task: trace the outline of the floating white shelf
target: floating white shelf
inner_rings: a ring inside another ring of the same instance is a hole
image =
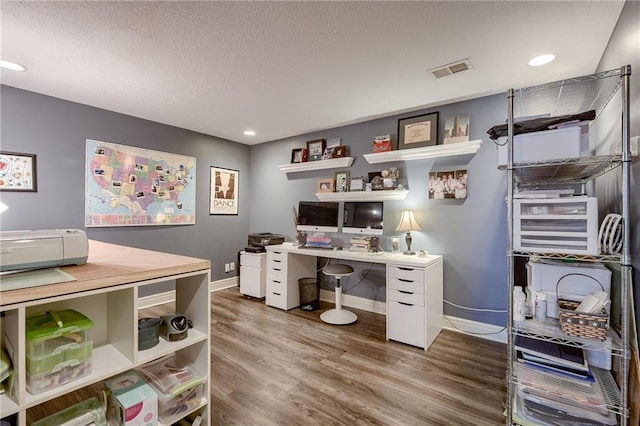
[[[366,161],[371,164],[382,163],[396,161],[401,161],[436,158],[443,157],[451,157],[461,155],[476,154],[482,144],[483,140],[475,140],[467,142],[463,142],[425,147],[399,150],[376,153],[364,154]]]
[[[408,194],[409,190],[381,190],[377,191],[364,191],[342,192],[336,192],[316,193],[316,197],[321,201],[376,201],[399,200],[404,200]]]
[[[277,166],[284,173],[326,169],[350,167],[352,165],[354,158],[352,157],[342,157],[340,158],[314,161],[310,161],[302,163],[295,163],[279,165]]]

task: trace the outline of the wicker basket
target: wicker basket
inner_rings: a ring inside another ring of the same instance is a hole
[[[563,275],[558,281],[556,287],[556,291],[558,310],[558,319],[562,332],[567,335],[574,336],[603,341],[607,336],[609,325],[609,313],[605,308],[599,314],[589,313],[575,312],[575,309],[581,304],[578,302],[562,299],[558,295],[558,290],[561,282],[565,277],[578,275],[589,278],[597,282],[604,292],[604,288],[600,282],[593,277],[585,274],[575,273]]]

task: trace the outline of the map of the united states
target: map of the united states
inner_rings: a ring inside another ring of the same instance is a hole
[[[104,142],[87,140],[86,201],[86,226],[123,226],[132,225],[191,224],[195,223],[195,181],[196,159],[192,157]]]

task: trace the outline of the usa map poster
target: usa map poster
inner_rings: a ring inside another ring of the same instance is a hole
[[[129,146],[86,139],[85,214],[85,226],[92,227],[163,225],[195,225],[196,158]]]

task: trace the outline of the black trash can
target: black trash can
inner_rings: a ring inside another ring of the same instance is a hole
[[[320,305],[320,284],[317,278],[310,278],[303,278],[299,279],[300,309],[306,311],[313,311],[319,309]]]

